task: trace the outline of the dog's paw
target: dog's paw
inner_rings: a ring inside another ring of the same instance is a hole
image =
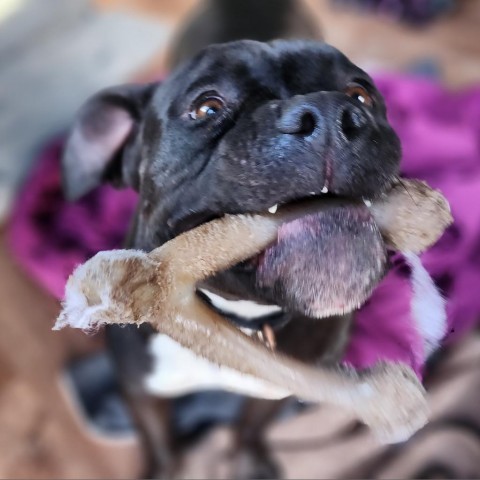
[[[425,391],[414,372],[407,365],[386,363],[380,363],[361,374],[362,382],[359,387],[362,391],[363,400],[356,406],[357,413],[362,421],[371,428],[374,435],[383,443],[398,443],[406,440],[425,425],[428,421],[429,410]]]

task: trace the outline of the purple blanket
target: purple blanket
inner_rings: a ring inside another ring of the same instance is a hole
[[[416,25],[422,25],[432,21],[437,18],[453,11],[458,1],[454,0],[332,0],[334,5],[349,7],[357,7],[358,9],[380,13],[390,16],[394,19],[404,21]]]
[[[405,176],[424,179],[432,186],[440,189],[450,202],[455,222],[436,245],[422,256],[422,264],[413,257],[396,256],[391,271],[356,317],[352,338],[344,361],[359,367],[369,366],[380,358],[408,362],[420,376],[426,358],[440,341],[449,341],[472,327],[478,321],[480,309],[480,225],[480,88],[456,93],[448,92],[436,83],[425,79],[383,75],[376,78],[377,84],[386,98],[390,120],[402,140],[404,154],[402,170]],[[9,224],[8,239],[13,254],[22,267],[56,298],[62,298],[66,279],[76,265],[83,262],[100,250],[120,248],[135,207],[136,195],[133,191],[118,191],[108,186],[103,186],[75,204],[66,204],[61,195],[59,162],[62,140],[57,140],[47,147],[40,156],[35,169],[21,191]],[[437,291],[446,301],[446,319],[444,302]]]

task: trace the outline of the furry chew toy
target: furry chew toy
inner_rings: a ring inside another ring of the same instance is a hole
[[[258,283],[270,285],[300,311],[319,318],[324,316],[352,311],[364,302],[381,278],[386,264],[386,248],[415,253],[419,253],[437,241],[452,219],[447,202],[440,193],[417,181],[404,180],[369,206],[340,200],[317,199],[278,208],[277,214],[225,216],[181,235],[149,253],[131,250],[101,252],[75,270],[67,282],[65,300],[55,330],[68,326],[90,330],[103,324],[148,323],[194,354],[214,364],[221,373],[230,372],[248,383],[257,396],[276,398],[294,395],[304,400],[337,404],[361,419],[381,440],[390,442],[406,439],[426,423],[428,412],[424,389],[411,369],[406,365],[384,362],[362,371],[346,367],[309,366],[279,353],[270,351],[260,342],[245,335],[199,300],[195,293],[197,284],[216,273],[263,252],[258,261]],[[319,255],[321,264],[320,281],[310,286],[308,276],[300,281],[294,279],[298,261],[303,263],[313,255]],[[300,246],[292,241],[299,230],[308,233]],[[295,249],[301,251],[296,261]]]

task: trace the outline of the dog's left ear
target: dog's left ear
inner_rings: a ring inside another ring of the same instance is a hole
[[[88,99],[79,112],[65,145],[62,160],[62,173],[64,193],[69,200],[76,200],[104,181],[108,181],[116,185],[136,187],[138,182],[137,174],[140,152],[138,134],[145,109],[154,91],[158,84],[135,85],[131,84],[114,87],[103,90]]]

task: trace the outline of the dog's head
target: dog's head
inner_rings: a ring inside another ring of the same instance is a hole
[[[149,250],[202,223],[228,213],[263,212],[274,206],[316,195],[323,195],[370,199],[385,191],[397,176],[400,157],[400,142],[387,121],[384,101],[369,76],[333,47],[318,42],[278,41],[270,43],[241,41],[209,47],[175,72],[164,83],[139,86],[122,86],[102,91],[87,102],[80,113],[66,147],[64,159],[64,174],[66,191],[70,198],[77,198],[105,180],[135,188],[140,197],[133,235],[133,247]],[[255,263],[246,262],[221,276],[216,285],[222,292],[263,301],[269,294],[255,285]]]

